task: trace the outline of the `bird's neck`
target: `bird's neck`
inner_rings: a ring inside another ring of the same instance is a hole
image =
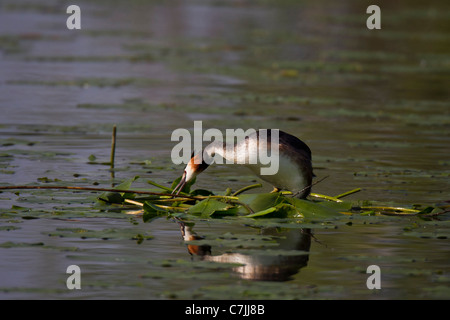
[[[204,160],[208,162],[213,160],[215,163],[222,164],[224,163],[231,164],[235,163],[236,156],[235,151],[235,146],[230,143],[228,144],[224,142],[220,141],[214,141],[205,148],[203,154]]]

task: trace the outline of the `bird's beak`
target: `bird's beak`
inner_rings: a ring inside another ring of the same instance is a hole
[[[174,194],[178,195],[184,187],[186,183],[186,172],[185,170],[180,181],[177,186],[173,189],[172,194]]]

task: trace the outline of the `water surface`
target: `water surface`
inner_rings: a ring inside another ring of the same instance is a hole
[[[192,1],[164,3],[160,1],[78,1],[82,11],[82,30],[66,29],[66,7],[59,1],[2,1],[0,15],[0,185],[61,185],[109,187],[139,174],[135,188],[149,188],[146,178],[168,186],[183,170],[170,161],[171,133],[178,128],[192,129],[194,120],[203,120],[203,128],[278,128],[298,136],[312,148],[315,175],[328,178],[314,187],[312,191],[333,196],[358,187],[363,191],[350,197],[393,206],[436,205],[449,200],[449,111],[450,63],[449,6],[443,1],[378,2],[382,12],[382,30],[367,30],[365,9],[372,3],[287,1],[257,2]],[[340,219],[303,224],[276,220],[196,219],[187,230],[205,238],[199,244],[206,245],[191,255],[181,233],[180,222],[163,217],[144,224],[141,217],[126,214],[126,210],[96,203],[98,193],[57,191],[0,192],[0,297],[4,299],[101,299],[193,299],[304,299],[449,299],[449,214],[430,221],[417,218],[344,216]],[[211,167],[197,180],[197,187],[222,192],[229,186],[236,190],[257,180],[247,170]],[[66,289],[66,267],[76,263],[82,271],[82,290]],[[375,264],[381,267],[382,290],[367,290],[367,266]],[[119,128],[114,172],[106,165],[91,163],[109,161],[111,131],[114,124]],[[268,280],[263,274],[280,274]],[[266,184],[260,192],[272,190]]]

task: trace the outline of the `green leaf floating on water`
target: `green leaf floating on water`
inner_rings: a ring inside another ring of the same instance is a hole
[[[124,199],[126,198],[130,198],[134,197],[132,192],[128,193],[110,192],[105,192],[98,197],[99,200],[109,203],[114,203],[119,204],[123,203]],[[130,189],[131,185],[135,181],[140,177],[136,176],[134,177],[126,180],[115,187],[114,189],[121,190],[126,190]]]
[[[299,210],[304,217],[321,219],[322,218],[332,217],[338,215],[343,211],[350,210],[352,206],[350,202],[339,202],[339,203],[328,201],[315,202],[307,200],[295,198],[289,198],[289,202],[298,210]]]
[[[146,201],[143,206],[144,212],[143,217],[143,221],[146,222],[150,221],[159,216],[166,213],[168,211],[167,210],[156,205],[148,201]]]
[[[303,218],[303,216],[300,211],[294,206],[290,204],[284,203],[280,203],[275,206],[270,207],[270,208],[247,215],[245,217],[249,218],[262,217],[262,216],[269,217],[286,218],[284,217],[296,217]]]
[[[227,210],[233,208],[233,206],[224,202],[210,198],[201,201],[189,208],[187,212],[190,214],[199,215],[202,217],[209,217],[213,215],[214,213],[218,211],[222,212]]]
[[[239,197],[239,201],[248,205],[255,213],[262,211],[267,210],[281,203],[288,199],[279,193],[261,193],[259,194],[243,194]]]
[[[133,182],[137,180],[139,177],[140,176],[136,176],[126,180],[120,184],[115,187],[115,189],[122,190],[126,190],[130,188]]]
[[[339,202],[339,203],[328,201],[315,202],[307,200],[284,196],[284,195],[277,193],[272,193],[268,194],[245,195],[239,199],[243,202],[249,199],[253,199],[248,204],[255,212],[244,217],[263,217],[261,216],[282,218],[287,217],[295,217],[302,218],[306,217],[311,218],[323,218],[332,217],[341,213],[339,212],[350,210],[352,206],[350,202]]]

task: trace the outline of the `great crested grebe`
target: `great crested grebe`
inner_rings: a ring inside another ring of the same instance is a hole
[[[300,198],[305,198],[310,194],[313,175],[311,159],[311,150],[305,143],[296,137],[280,130],[275,129],[261,129],[247,136],[241,141],[231,147],[224,142],[214,142],[210,144],[204,149],[203,153],[193,154],[190,160],[185,168],[180,182],[173,190],[172,194],[179,194],[187,182],[191,181],[195,177],[206,169],[211,162],[205,161],[204,157],[208,158],[219,156],[227,160],[227,164],[239,164],[248,167],[259,177],[263,180],[272,184],[275,189],[282,190],[289,190],[296,196]],[[253,162],[248,160],[258,154],[265,152],[272,147],[273,142],[271,137],[275,134],[275,130],[278,136],[278,148],[276,148],[277,171],[272,174],[261,174],[261,169],[265,166],[260,162]]]

